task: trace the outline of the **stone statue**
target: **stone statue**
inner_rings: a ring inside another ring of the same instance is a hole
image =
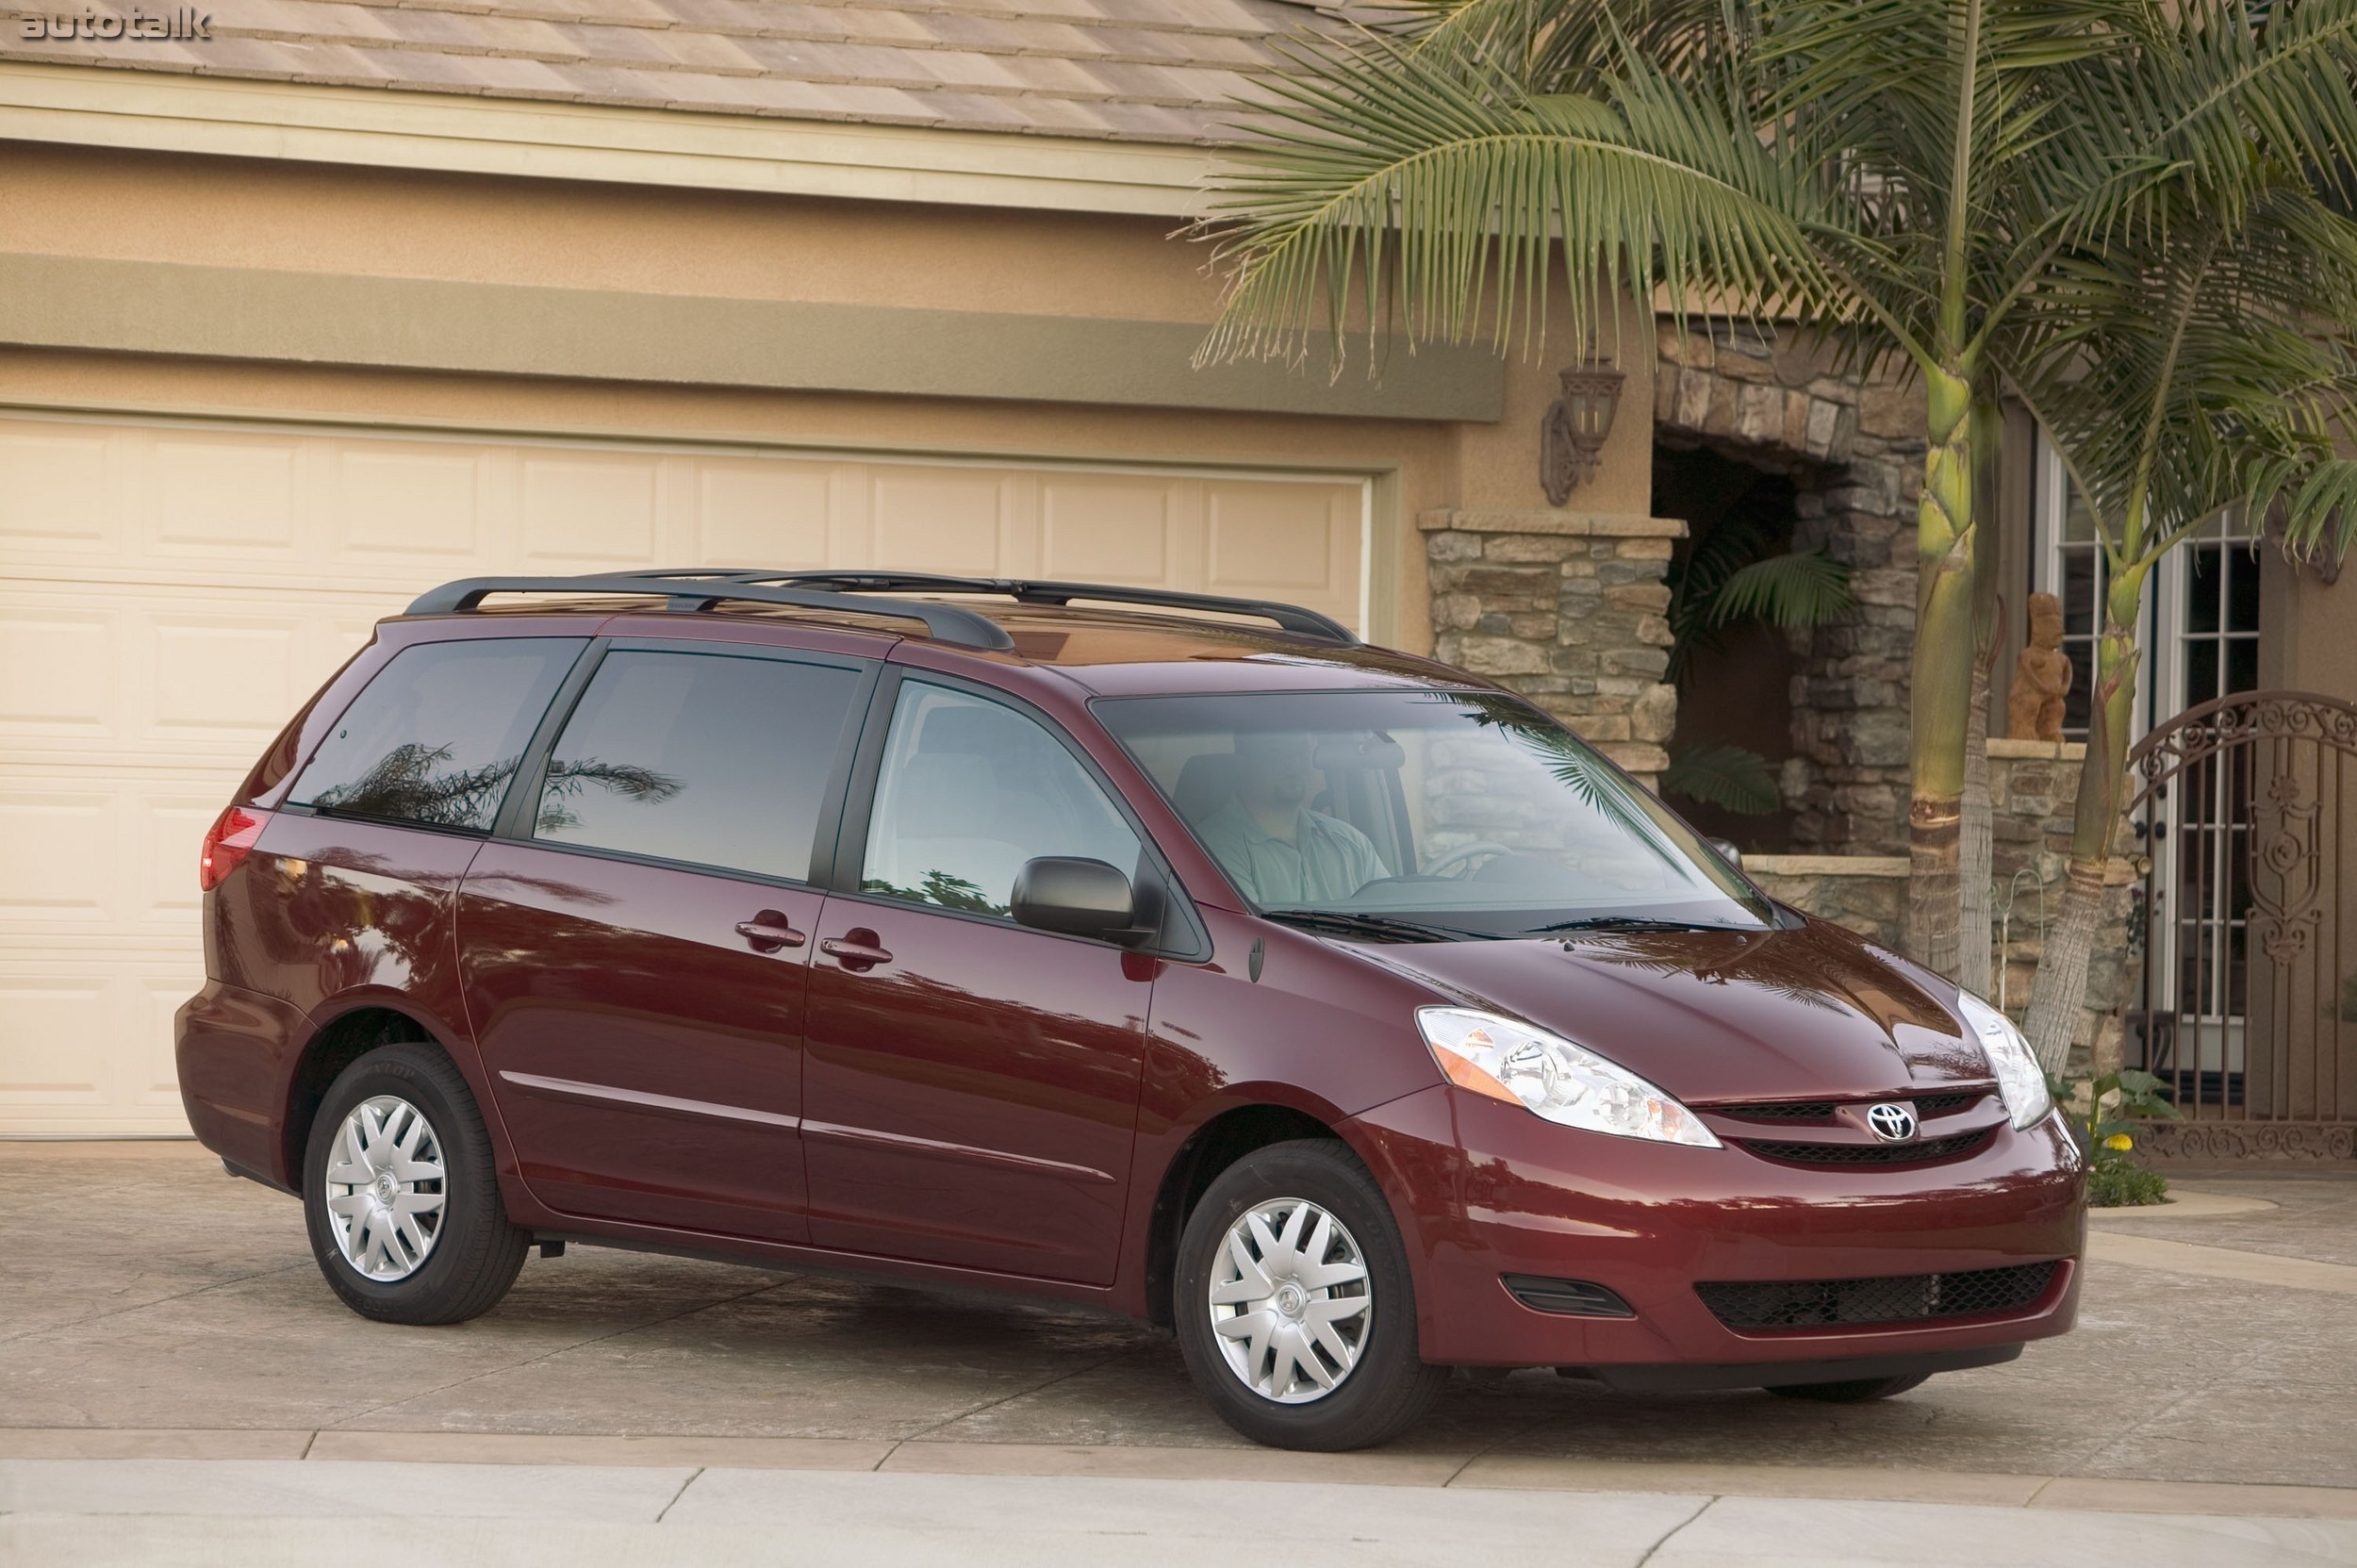
[[[2061,740],[2065,701],[2074,675],[2069,657],[2060,650],[2065,622],[2062,602],[2052,593],[2036,592],[2029,599],[2029,642],[2019,655],[2008,697],[2008,734],[2013,739]]]

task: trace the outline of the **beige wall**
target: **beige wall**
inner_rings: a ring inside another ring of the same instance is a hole
[[[2316,692],[2357,702],[2357,552],[2353,552],[2341,582],[2328,586],[2314,569],[2295,569],[2274,549],[2263,546],[2261,626],[2266,631],[2261,646],[2261,685]]]
[[[1207,247],[1174,236],[1168,220],[911,206],[117,153],[16,143],[6,146],[9,198],[0,205],[0,253],[445,282],[1190,323],[1211,322],[1219,302]],[[1376,482],[1371,632],[1417,651],[1431,645],[1422,551],[1410,519],[1436,506],[1539,509],[1538,427],[1560,368],[1577,359],[1558,298],[1552,341],[1504,356],[1505,418],[1472,423],[716,388],[296,366],[284,363],[0,347],[0,402],[29,405],[417,423],[468,429],[748,440],[853,450],[1311,469],[1366,474]],[[1572,499],[1578,511],[1645,513],[1650,490],[1651,323],[1634,311],[1623,328],[1630,383],[1599,474]]]

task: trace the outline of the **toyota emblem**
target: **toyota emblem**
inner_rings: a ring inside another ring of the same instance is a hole
[[[1866,1123],[1876,1137],[1885,1143],[1902,1143],[1914,1139],[1918,1131],[1918,1119],[1914,1106],[1904,1102],[1887,1102],[1871,1105],[1866,1112]]]

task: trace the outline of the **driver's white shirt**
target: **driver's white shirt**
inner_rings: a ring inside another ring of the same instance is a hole
[[[1390,875],[1366,834],[1342,819],[1304,808],[1300,812],[1292,842],[1269,834],[1240,801],[1231,799],[1202,822],[1201,838],[1228,874],[1252,901],[1264,907],[1327,906],[1349,899],[1367,883]]]

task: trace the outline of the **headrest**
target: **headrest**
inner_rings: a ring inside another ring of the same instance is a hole
[[[1232,752],[1198,752],[1184,763],[1173,791],[1173,802],[1179,815],[1192,825],[1198,825],[1227,803],[1236,789],[1240,765],[1238,757]]]

